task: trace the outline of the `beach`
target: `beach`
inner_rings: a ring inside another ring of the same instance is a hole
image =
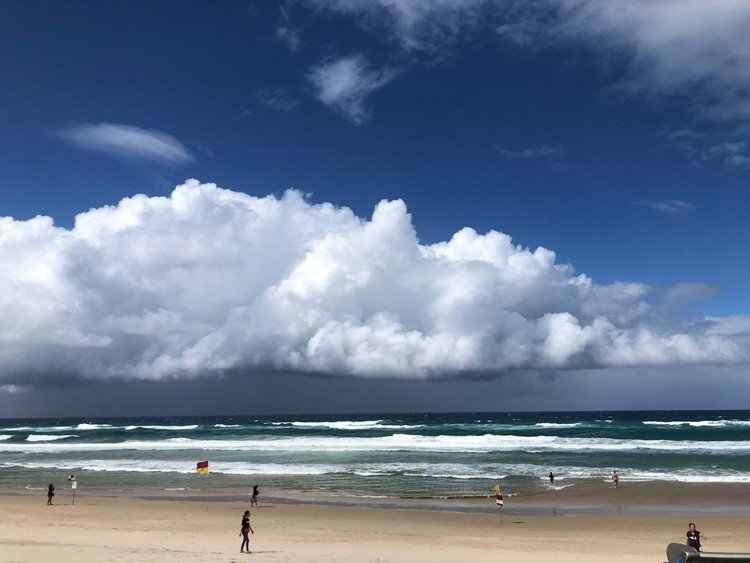
[[[0,561],[230,561],[252,557],[267,561],[579,561],[664,562],[667,544],[684,541],[689,521],[696,522],[709,550],[750,552],[750,452],[749,411],[537,413],[430,413],[362,415],[175,417],[36,419],[6,419],[0,425],[0,499],[5,513],[0,525]],[[252,509],[252,556],[240,555],[239,524],[254,484],[260,487],[260,507]],[[505,509],[499,513],[491,490],[497,483],[505,493]],[[55,506],[45,506],[48,482],[56,484]],[[209,475],[196,474],[196,463],[209,460]],[[609,475],[617,467],[621,485],[615,489]],[[76,502],[73,506],[70,474],[77,478]],[[553,487],[546,476],[551,470],[557,476]]]
[[[509,499],[501,519],[492,499],[410,500],[366,502],[361,499],[342,499],[338,502],[312,498],[301,504],[292,498],[262,499],[259,507],[251,509],[251,522],[256,534],[251,537],[252,555],[239,554],[239,526],[242,512],[249,507],[249,498],[238,494],[237,500],[213,499],[186,500],[180,493],[155,500],[79,494],[73,506],[69,491],[61,491],[55,498],[55,506],[46,506],[43,492],[20,494],[0,491],[4,517],[0,523],[0,561],[243,561],[251,558],[264,561],[471,561],[588,562],[664,562],[667,543],[683,542],[688,522],[695,520],[707,539],[705,548],[720,551],[750,551],[749,484],[688,486],[675,484],[625,483],[617,490],[603,483]]]

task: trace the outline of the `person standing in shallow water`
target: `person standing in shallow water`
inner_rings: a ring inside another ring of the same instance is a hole
[[[250,553],[249,544],[249,538],[248,533],[255,534],[250,524],[250,511],[246,510],[243,515],[242,520],[240,534],[243,538],[240,551],[242,553],[246,549],[246,553]]]
[[[550,485],[553,486],[554,486],[554,481],[555,477],[553,473],[551,472],[549,473],[549,477]]]
[[[617,471],[613,470],[611,477],[612,480],[616,489],[619,487],[619,475]]]
[[[55,487],[54,484],[50,483],[48,487],[47,500],[47,505],[52,505],[52,497],[53,497],[55,493],[54,492]]]

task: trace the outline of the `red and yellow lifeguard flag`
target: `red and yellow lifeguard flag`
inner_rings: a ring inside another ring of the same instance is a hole
[[[207,461],[200,461],[202,462],[197,462],[196,467],[196,472],[197,474],[206,475],[209,473],[209,462]]]

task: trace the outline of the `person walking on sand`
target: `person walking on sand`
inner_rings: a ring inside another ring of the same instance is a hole
[[[553,486],[554,486],[554,481],[555,477],[553,473],[551,472],[549,473],[549,477],[550,485]]]
[[[246,553],[250,553],[249,544],[249,538],[248,533],[255,534],[250,524],[250,511],[246,510],[243,515],[242,520],[240,534],[243,538],[240,551],[242,553],[246,549]]]
[[[256,507],[258,506],[258,502],[259,488],[257,484],[252,487],[254,488],[253,489],[251,499],[251,507],[255,506]]]
[[[611,477],[612,480],[616,489],[619,487],[619,475],[617,471],[613,470]]]
[[[696,530],[696,526],[692,521],[689,525],[689,529],[686,534],[687,540],[687,545],[694,548],[698,551],[702,551],[701,540],[701,531]],[[705,535],[702,539],[708,539]]]
[[[54,491],[55,487],[54,484],[50,483],[48,487],[47,500],[47,505],[52,505],[52,498],[55,494]]]

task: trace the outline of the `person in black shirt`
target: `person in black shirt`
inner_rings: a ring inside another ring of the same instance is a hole
[[[243,538],[240,551],[241,553],[246,548],[248,553],[250,553],[249,544],[249,538],[248,533],[254,534],[254,532],[250,525],[250,511],[246,510],[243,515],[242,520],[240,534]]]
[[[53,497],[55,493],[54,492],[55,487],[54,484],[50,483],[48,489],[48,491],[47,498],[48,496],[47,505],[52,505],[52,497]]]
[[[701,532],[696,529],[696,525],[693,523],[689,523],[689,529],[686,534],[687,540],[687,545],[694,548],[698,551],[702,551],[701,540]],[[703,539],[707,539],[707,537],[703,535]]]
[[[554,481],[555,477],[553,473],[551,472],[550,471],[549,476],[550,485],[554,486]]]
[[[253,489],[251,499],[251,507],[256,506],[257,508],[258,502],[259,488],[257,484],[252,487],[254,488]]]

